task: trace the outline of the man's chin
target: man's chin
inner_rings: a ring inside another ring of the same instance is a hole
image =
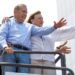
[[[25,20],[26,19],[21,19],[19,22],[23,23]]]

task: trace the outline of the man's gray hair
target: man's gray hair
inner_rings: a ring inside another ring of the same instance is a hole
[[[24,4],[17,4],[19,5],[15,6],[14,10],[20,10],[21,7],[26,7],[26,5]]]

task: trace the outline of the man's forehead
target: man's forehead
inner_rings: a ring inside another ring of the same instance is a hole
[[[28,10],[27,9],[27,7],[26,6],[22,6],[19,8],[24,9]]]
[[[24,6],[20,8],[20,10],[28,12],[27,11],[27,7]]]

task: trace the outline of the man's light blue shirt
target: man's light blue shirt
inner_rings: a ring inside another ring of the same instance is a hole
[[[27,23],[18,23],[15,18],[11,18],[9,21],[1,25],[0,30],[0,44],[3,48],[7,46],[7,42],[9,42],[13,44],[19,44],[24,46],[30,49],[31,49],[31,36],[41,36],[46,35],[54,31],[56,29],[53,27],[38,27],[34,25]]]

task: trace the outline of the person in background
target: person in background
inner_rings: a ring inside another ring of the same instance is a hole
[[[56,29],[61,27],[65,25],[66,25],[66,20],[64,18],[60,19],[57,23],[56,21],[52,27],[38,27],[32,24],[30,24],[26,22],[24,22],[26,18],[27,14],[27,6],[24,4],[17,4],[19,5],[15,6],[14,11],[14,17],[12,18],[7,22],[3,23],[0,27],[0,44],[4,51],[6,52],[3,56],[3,60],[4,62],[15,63],[30,64],[30,55],[26,54],[14,54],[14,50],[18,50],[16,51],[23,50],[27,50],[27,51],[31,50],[31,36],[37,36],[41,37],[41,36],[50,34],[51,33],[56,30]],[[2,69],[3,73],[7,72],[5,71],[15,72],[16,70],[16,67],[3,66]],[[29,71],[29,69],[27,68],[22,67],[18,67],[18,70],[17,71],[23,73],[28,73]]]
[[[75,27],[71,27],[73,28],[63,29],[65,30],[61,29],[63,30],[60,29],[56,30],[52,33],[48,35],[42,36],[41,37],[35,36],[31,37],[32,43],[32,51],[47,51],[49,52],[52,51],[50,52],[54,51],[54,46],[56,41],[63,41],[74,38],[75,36],[74,37],[75,31]],[[31,63],[36,65],[49,66],[55,66],[54,57],[54,55],[40,54],[34,54],[32,55],[31,56]],[[31,15],[28,20],[27,22],[38,26],[38,27],[42,27],[44,22],[43,19],[42,15],[40,11],[37,11],[32,14]],[[34,73],[41,74],[42,72],[42,75],[56,75],[56,71],[54,70],[42,69],[44,70],[38,69],[31,69],[31,72]],[[55,52],[58,52],[66,54],[70,53],[72,51],[70,49],[72,48],[65,46],[67,43],[67,42],[68,41],[64,42],[64,44],[63,44],[56,48],[59,48],[55,50],[57,51]],[[69,33],[72,33],[73,32],[72,36],[70,36],[71,34]],[[69,36],[71,37],[68,37]]]

